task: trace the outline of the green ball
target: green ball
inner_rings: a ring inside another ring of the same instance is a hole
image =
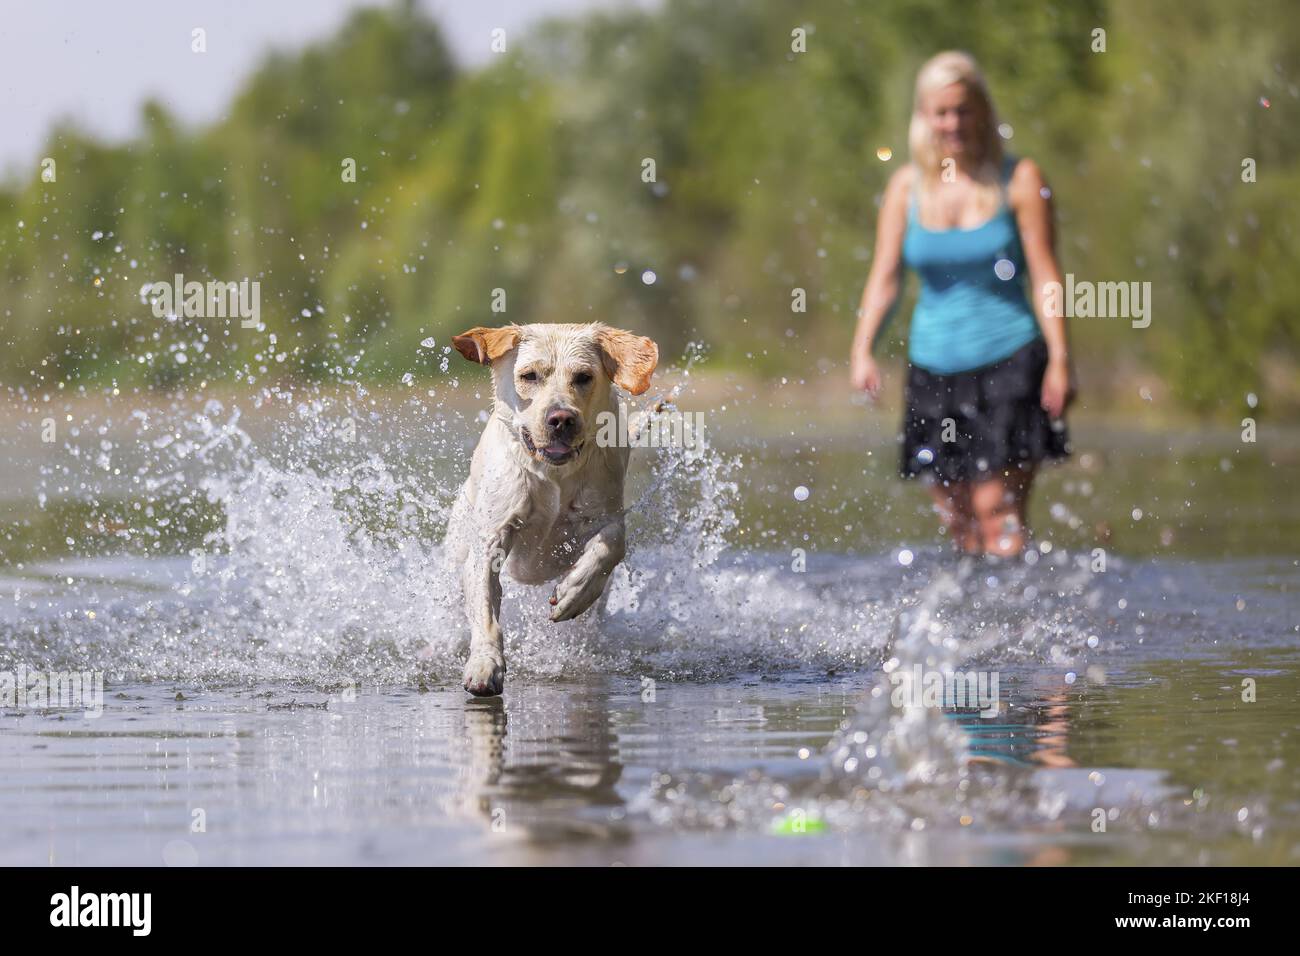
[[[774,834],[781,835],[804,835],[825,832],[826,828],[825,822],[816,818],[789,815],[773,821],[772,828]]]

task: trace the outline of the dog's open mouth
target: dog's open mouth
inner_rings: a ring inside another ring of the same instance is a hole
[[[566,463],[576,457],[582,447],[582,443],[572,445],[557,440],[539,448],[535,445],[526,428],[520,428],[519,433],[522,443],[531,455],[550,464],[557,465]]]

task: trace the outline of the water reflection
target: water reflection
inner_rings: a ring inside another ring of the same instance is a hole
[[[1071,726],[1071,710],[1065,682],[1060,682],[1059,687],[1040,696],[1015,699],[1005,703],[997,719],[986,719],[975,713],[952,714],[953,718],[966,733],[969,741],[969,758],[971,762],[1007,765],[1027,768],[1036,766],[1053,768],[1076,767],[1078,763],[1068,754]]]
[[[576,839],[610,839],[624,834],[618,810],[624,802],[617,789],[622,773],[610,713],[608,688],[598,686],[574,688],[568,693],[555,693],[508,704],[500,698],[467,701],[464,715],[465,763],[459,773],[453,805],[458,813],[476,817],[491,834],[540,843],[570,841]]]
[[[517,684],[505,700],[468,701],[455,690],[361,689],[351,701],[337,692],[279,685],[226,689],[168,685],[111,686],[99,721],[54,712],[0,715],[0,864],[526,863],[775,862],[968,863],[1227,862],[1295,864],[1297,851],[1295,742],[1300,736],[1300,662],[1292,649],[1213,659],[1153,661],[1114,673],[1111,680],[1066,684],[1035,668],[1021,668],[1003,684],[1005,711],[996,718],[948,714],[971,738],[972,791],[963,801],[936,784],[882,804],[880,794],[851,798],[823,831],[775,836],[769,825],[778,807],[812,807],[826,796],[816,767],[819,750],[856,711],[871,682],[866,674],[853,680],[748,678],[723,684],[661,683],[655,701],[642,700],[637,682],[594,678],[577,682]],[[671,814],[648,813],[644,795],[669,776],[674,780]],[[1241,701],[1241,680],[1255,679],[1260,697],[1252,705]],[[1095,809],[1107,810],[1107,831],[1093,830]]]

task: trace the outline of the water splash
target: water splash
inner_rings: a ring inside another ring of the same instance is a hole
[[[1006,695],[984,714],[956,713],[941,706],[916,706],[902,693],[902,677],[915,669],[949,678],[984,670],[1041,674],[1045,666],[1061,675],[1062,693],[1076,669],[1083,669],[1106,624],[1096,612],[1101,592],[1085,561],[1060,552],[1040,564],[932,560],[919,570],[921,585],[892,609],[893,627],[878,669],[853,717],[844,721],[807,772],[774,777],[754,769],[740,776],[705,773],[659,774],[637,801],[634,808],[663,826],[756,829],[779,833],[814,833],[826,828],[904,833],[936,828],[957,831],[968,826],[1050,826],[1069,810],[1085,819],[1090,807],[1108,806],[1112,826],[1147,829],[1155,806],[1172,792],[1157,773],[1113,772],[1110,781],[1082,769],[1051,769],[988,750],[981,723],[991,715],[999,725],[992,736],[1006,737],[1011,701]],[[1025,737],[1032,724],[1015,727]]]
[[[441,682],[457,678],[469,640],[456,584],[443,566],[439,541],[484,416],[427,395],[388,400],[357,386],[324,388],[267,386],[250,399],[182,404],[89,423],[80,430],[103,437],[93,447],[102,460],[91,482],[80,445],[72,464],[47,470],[41,490],[49,500],[66,495],[72,478],[92,505],[127,498],[124,547],[157,555],[162,538],[206,511],[216,518],[184,557],[61,559],[27,568],[10,611],[3,655],[51,667],[92,667],[135,679],[204,682],[294,681],[318,685]],[[823,599],[830,580],[791,574],[777,555],[728,552],[742,461],[698,439],[696,445],[635,449],[629,481],[629,553],[611,578],[603,604],[574,623],[549,622],[549,589],[504,582],[503,621],[512,676],[540,679],[596,673],[700,679],[751,669],[856,666],[877,652],[884,634],[856,603]],[[666,403],[688,396],[693,353],[681,368],[669,370]],[[464,406],[474,385],[451,390]]]
[[[1175,589],[1131,582],[1163,572],[1114,563],[1108,575],[1089,574],[1087,562],[1060,549],[1030,553],[1036,562],[961,562],[933,551],[855,558],[823,554],[808,573],[793,573],[785,554],[735,546],[738,497],[746,461],[708,445],[637,450],[629,480],[629,553],[611,578],[603,605],[574,623],[550,624],[547,588],[506,583],[503,616],[512,681],[599,676],[684,682],[776,673],[815,682],[831,671],[868,675],[861,706],[796,773],[661,773],[630,802],[629,814],[672,826],[788,831],[788,825],[902,833],[994,826],[1050,827],[1104,804],[1115,828],[1146,828],[1184,812],[1156,774],[1106,772],[1102,781],[1084,768],[1042,769],[989,755],[983,718],[895,705],[892,676],[915,666],[942,673],[979,667],[1032,681],[1054,674],[1057,695],[1111,649],[1118,627],[1107,609],[1131,599],[1131,634],[1143,640],[1142,607],[1164,602]],[[129,559],[95,556],[85,541],[68,537],[77,558],[37,562],[3,583],[12,600],[0,603],[0,665],[102,669],[115,681],[175,681],[213,686],[278,682],[311,686],[456,684],[468,639],[457,589],[443,567],[438,541],[484,416],[475,386],[454,384],[442,395],[410,389],[396,400],[359,388],[264,387],[253,398],[130,412],[83,425],[64,463],[49,466],[37,491],[41,504],[77,494],[93,502],[100,532],[115,535],[135,550]],[[183,554],[167,556],[168,537],[205,510],[218,518]],[[1179,624],[1181,638],[1224,631],[1203,615]],[[988,723],[1032,727],[1033,716],[1017,711]],[[108,521],[103,501],[129,501],[123,521]],[[689,366],[669,399],[689,400]],[[1017,708],[1044,695],[1016,694]],[[1251,826],[1266,814],[1252,806]]]

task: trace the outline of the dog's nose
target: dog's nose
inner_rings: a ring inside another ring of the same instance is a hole
[[[552,435],[558,438],[566,438],[576,431],[578,421],[576,413],[566,409],[554,409],[548,413],[546,420],[547,425]]]

